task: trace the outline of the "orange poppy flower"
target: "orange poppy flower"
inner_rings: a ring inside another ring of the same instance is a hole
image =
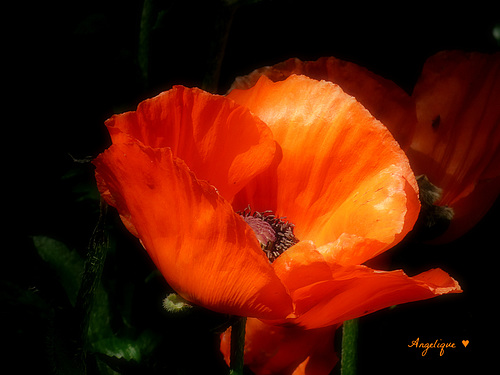
[[[418,189],[406,157],[387,129],[353,98],[331,83],[316,81],[303,76],[292,76],[276,84],[263,77],[251,90],[233,90],[228,98],[209,94],[200,90],[178,87],[140,104],[137,111],[115,116],[106,122],[114,144],[94,161],[99,190],[108,203],[116,207],[128,229],[137,236],[171,287],[187,300],[218,312],[258,318],[277,323],[292,323],[307,328],[326,327],[395,304],[461,290],[456,281],[440,270],[432,270],[410,278],[401,271],[375,271],[360,264],[393,246],[411,230],[419,212]]]
[[[442,196],[433,203],[439,206],[449,206],[453,208],[454,214],[450,227],[439,241],[449,241],[459,237],[475,225],[488,210],[499,195],[500,187],[500,108],[496,103],[500,97],[500,53],[491,55],[456,51],[444,51],[427,60],[420,78],[411,97],[395,84],[355,64],[330,57],[324,57],[317,60],[304,62],[298,59],[291,59],[275,65],[261,68],[244,77],[237,77],[231,89],[249,89],[263,74],[274,81],[280,81],[293,74],[302,74],[318,80],[326,80],[337,84],[361,103],[377,118],[384,123],[408,155],[412,166],[417,175],[426,174],[431,182],[442,190]]]
[[[215,96],[197,89],[189,89],[179,86],[152,99],[142,102],[135,111],[112,117],[106,123],[113,145],[95,160],[97,186],[105,200],[117,209],[126,227],[137,236],[171,287],[187,300],[218,312],[266,318],[277,318],[286,316],[292,312],[292,304],[289,295],[262,251],[254,233],[241,216],[235,213],[229,202],[237,190],[270,165],[274,157],[276,147],[269,128],[246,109],[223,97]]]

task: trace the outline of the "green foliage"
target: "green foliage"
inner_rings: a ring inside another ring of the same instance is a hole
[[[86,343],[87,358],[94,360],[100,374],[117,374],[113,367],[136,366],[155,350],[161,341],[161,336],[150,329],[132,326],[130,309],[117,310],[112,308],[109,294],[101,281],[93,294],[93,300],[89,316],[88,330],[83,333],[83,339]],[[33,236],[33,242],[40,257],[46,262],[65,291],[71,306],[68,316],[75,320],[79,317],[78,305],[77,300],[84,270],[84,261],[77,251],[69,249],[65,244],[52,238],[44,236]],[[51,361],[57,363],[58,373],[65,373],[64,368],[68,369],[75,366],[60,365],[72,362],[76,353],[72,352],[65,353],[65,346],[78,339],[78,332],[71,332],[61,326],[49,332],[48,340],[51,344],[51,351],[54,357]],[[38,306],[42,303],[39,297],[32,294],[22,293],[18,296],[24,298],[26,304],[34,301]],[[73,327],[77,327],[82,323],[77,321],[66,321]],[[124,288],[124,292],[130,295],[134,292],[132,285],[130,288]],[[127,296],[118,296],[122,299],[127,299]],[[121,361],[116,365],[117,359]]]
[[[118,325],[122,328],[120,333],[112,329],[111,324],[113,318],[113,313],[111,308],[108,294],[101,285],[97,290],[96,295],[90,317],[88,333],[88,340],[92,351],[103,354],[110,357],[122,358],[128,361],[133,360],[137,362],[141,361],[145,355],[150,354],[160,341],[160,337],[150,330],[139,331],[133,327],[126,327],[126,317],[120,314],[120,321]]]
[[[33,242],[37,251],[40,256],[54,271],[65,291],[72,306],[75,306],[78,293],[80,288],[84,262],[80,255],[75,250],[71,250],[65,245],[59,241],[45,236],[33,236]]]

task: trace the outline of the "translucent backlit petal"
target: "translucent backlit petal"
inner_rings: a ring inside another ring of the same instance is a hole
[[[461,289],[457,282],[441,269],[433,269],[413,277],[408,277],[402,270],[390,271],[378,271],[359,265],[344,267],[332,267],[332,279],[321,282],[299,289],[292,293],[298,317],[294,323],[310,329],[327,326],[365,315],[393,305],[426,299],[449,293],[460,293]]]
[[[230,89],[248,89],[254,85],[263,74],[273,81],[281,81],[294,74],[304,75],[317,80],[326,80],[339,85],[348,94],[353,96],[390,130],[403,149],[409,146],[416,124],[415,104],[409,95],[395,83],[380,76],[356,64],[331,57],[323,57],[315,61],[302,61],[296,58],[292,58],[278,64],[257,69],[247,76],[237,77]]]
[[[291,294],[295,308],[295,317],[265,322],[269,324],[283,325],[292,324],[312,329],[339,323],[397,304],[425,299],[443,294],[461,292],[460,285],[446,273],[438,269],[431,270],[410,278],[401,271],[379,271],[351,262],[358,253],[364,253],[364,248],[374,246],[365,238],[343,235],[337,241],[317,248],[311,242],[302,241],[282,254],[273,264],[276,272]]]
[[[205,180],[216,187],[226,199],[231,200],[233,195],[252,178],[268,167],[274,156],[275,146],[271,133],[267,126],[243,107],[222,96],[214,95],[195,88],[191,89],[181,86],[176,87],[140,103],[136,111],[113,116],[106,123],[114,143],[127,142],[130,136],[151,147],[170,147],[174,155],[185,161],[198,178]]]
[[[344,233],[370,239],[375,247],[366,248],[365,261],[398,241],[412,228],[419,212],[418,189],[407,159],[404,153],[386,128],[352,97],[344,93],[340,87],[329,82],[319,82],[303,76],[292,76],[284,81],[273,83],[263,75],[255,86],[248,90],[233,90],[228,96],[247,107],[269,125],[283,155],[276,169],[271,168],[260,175],[235,198],[235,206],[251,203],[254,209],[272,209],[295,224],[295,234],[301,240],[311,240],[318,246],[335,241]],[[248,194],[256,192],[268,191],[268,194]],[[254,197],[254,201],[248,202],[249,197]]]
[[[291,300],[260,247],[254,233],[239,215],[235,214],[228,202],[221,197],[211,185],[196,178],[183,161],[173,156],[169,148],[150,148],[137,143],[127,144],[121,143],[112,146],[94,161],[100,181],[105,184],[99,187],[108,194],[103,196],[122,213],[133,226],[145,248],[171,287],[187,300],[215,311],[230,314],[259,317],[284,317],[292,311]]]

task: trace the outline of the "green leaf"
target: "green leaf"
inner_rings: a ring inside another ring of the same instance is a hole
[[[115,334],[111,328],[111,311],[108,296],[102,285],[99,285],[95,292],[94,302],[90,312],[88,332],[88,340],[94,350],[94,344],[109,337],[113,337]]]
[[[33,236],[33,242],[39,255],[55,272],[69,299],[70,303],[75,306],[78,293],[80,287],[84,263],[80,255],[74,250],[69,249],[66,245],[59,241],[45,236]]]
[[[115,357],[120,359],[124,359],[128,361],[133,360],[139,363],[143,357],[151,352],[152,348],[156,347],[160,340],[160,336],[151,331],[147,330],[143,332],[136,338],[124,336],[112,336],[104,338],[103,339],[93,343],[93,350],[111,357]]]
[[[89,179],[89,171],[88,171],[91,159],[85,159],[79,160],[70,155],[74,162],[74,164],[68,172],[61,177],[61,180],[65,182],[65,187],[74,194],[74,200],[79,203],[84,202],[98,202],[100,199],[100,195],[94,180]]]
[[[158,344],[162,340],[159,335],[149,330],[145,330],[138,334],[136,329],[124,329],[120,333],[115,332],[111,326],[111,322],[113,317],[108,294],[100,283],[96,291],[95,298],[89,321],[88,340],[92,351],[103,354],[107,356],[129,361],[133,360],[139,363],[145,355],[149,354]],[[125,323],[121,316],[122,323]]]

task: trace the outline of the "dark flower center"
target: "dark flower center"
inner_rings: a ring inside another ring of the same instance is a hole
[[[299,242],[293,232],[294,224],[287,222],[285,217],[276,217],[272,211],[268,211],[260,212],[256,211],[252,212],[249,206],[245,210],[238,212],[252,229],[256,235],[262,249],[266,254],[271,263],[279,256],[290,247]]]

